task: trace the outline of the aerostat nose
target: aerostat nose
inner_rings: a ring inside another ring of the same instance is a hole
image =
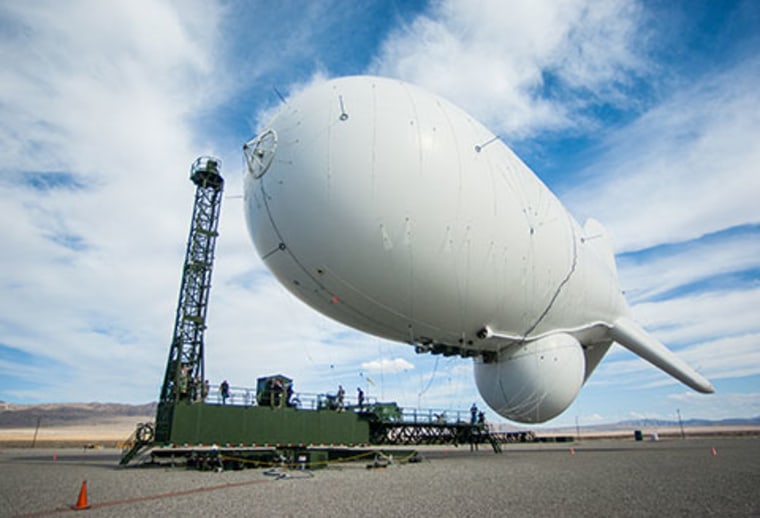
[[[278,140],[276,131],[273,129],[267,129],[262,133],[244,144],[243,149],[247,164],[248,172],[256,179],[261,178],[268,170],[276,154]]]

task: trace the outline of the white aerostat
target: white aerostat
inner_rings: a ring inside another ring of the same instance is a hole
[[[357,75],[320,83],[287,100],[265,129],[243,147],[249,168],[245,176],[245,210],[247,223],[257,251],[285,288],[319,312],[359,330],[415,346],[418,351],[473,357],[476,384],[485,402],[501,415],[519,422],[543,422],[566,410],[614,340],[699,392],[713,392],[713,386],[634,322],[619,287],[612,248],[602,224],[590,219],[582,228],[536,175],[494,134],[458,107],[439,97],[402,81]]]

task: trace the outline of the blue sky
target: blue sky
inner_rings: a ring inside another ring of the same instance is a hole
[[[242,216],[242,147],[286,96],[315,81],[342,75],[369,73],[406,79],[452,100],[500,135],[558,195],[577,219],[599,218],[614,236],[621,282],[638,321],[714,383],[716,395],[700,396],[616,345],[569,409],[549,425],[601,423],[634,418],[706,418],[760,416],[760,109],[760,7],[755,1],[599,2],[539,0],[531,2],[483,1],[87,2],[4,2],[0,7],[0,204],[5,223],[0,226],[0,400],[17,403],[100,401],[140,403],[157,399],[168,352],[193,195],[187,169],[196,157],[208,153],[221,157],[226,184],[207,334],[207,372],[213,384],[227,378],[234,386],[253,386],[259,376],[281,371],[295,378],[297,391],[320,392],[361,385],[373,396],[411,407],[465,409],[478,398],[469,361],[414,354],[411,347],[360,334],[322,317],[289,295],[265,269],[248,238]]]

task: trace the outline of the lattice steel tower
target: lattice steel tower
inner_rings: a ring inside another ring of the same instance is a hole
[[[220,162],[217,158],[203,156],[197,159],[191,167],[190,178],[197,186],[177,309],[174,330],[157,412],[155,438],[158,443],[170,440],[174,405],[182,401],[202,401],[205,396],[204,335],[216,240],[224,181],[219,171]]]

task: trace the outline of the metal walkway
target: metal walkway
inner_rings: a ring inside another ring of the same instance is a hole
[[[490,444],[496,453],[501,452],[501,445],[506,443],[525,442],[532,442],[535,437],[533,432],[507,432],[491,433],[487,426],[459,422],[454,423],[386,422],[379,421],[370,423],[370,443],[377,445],[443,445],[447,444],[456,445],[471,445]]]

